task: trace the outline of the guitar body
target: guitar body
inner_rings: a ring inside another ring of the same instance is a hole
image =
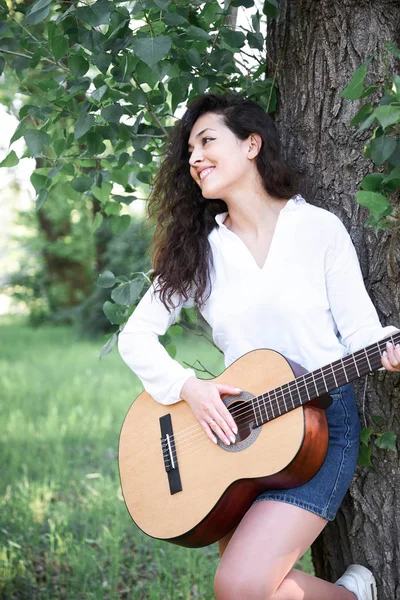
[[[300,373],[280,354],[270,350],[262,349],[250,352],[239,359],[212,381],[236,386],[248,394],[225,398],[225,403],[234,416],[241,414],[236,420],[239,430],[237,442],[230,446],[211,443],[185,402],[167,406],[159,404],[146,392],[141,393],[129,410],[122,427],[119,446],[119,464],[122,489],[125,502],[132,518],[139,527],[150,536],[188,547],[197,547],[210,544],[222,538],[239,522],[255,498],[266,489],[281,489],[299,486],[311,479],[323,464],[328,446],[328,428],[325,412],[315,401],[294,409],[258,427],[254,426],[254,411],[248,408],[248,399],[285,384]],[[176,454],[173,452],[179,468],[181,491],[172,493],[165,464],[161,442],[160,418],[171,415]]]

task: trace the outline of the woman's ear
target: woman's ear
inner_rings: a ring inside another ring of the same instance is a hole
[[[262,143],[262,139],[260,135],[255,133],[249,136],[248,141],[248,158],[250,159],[254,159],[259,153],[261,149]]]

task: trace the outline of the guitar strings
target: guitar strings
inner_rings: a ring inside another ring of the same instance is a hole
[[[275,398],[267,398],[267,404],[277,403],[284,399],[285,391],[281,389],[288,385],[288,392],[304,392],[307,388],[309,383],[314,384],[314,380],[317,383],[325,382],[328,377],[335,379],[332,369],[328,372],[324,374],[323,371],[326,367],[324,367],[320,370],[322,374],[315,377],[311,371],[295,379],[286,382],[274,390],[271,390],[252,398],[252,402],[261,400],[265,404],[266,399],[262,396],[270,396],[272,392],[275,394]],[[351,357],[344,357],[340,362],[346,363],[347,360],[357,373],[357,370],[354,361]],[[233,408],[231,413],[233,417],[242,414],[242,407],[238,407],[237,409]],[[193,426],[180,431],[179,434],[175,435],[175,440],[181,439],[181,434],[184,432],[188,432]],[[342,366],[340,365],[336,372],[337,373],[341,370],[343,370]],[[371,357],[381,352],[375,352],[370,355]],[[284,403],[278,407],[284,408]],[[246,410],[248,407],[248,401],[246,404]],[[250,413],[253,409],[251,408],[248,412]],[[279,393],[282,397],[277,397]],[[317,390],[319,395],[321,393]],[[297,382],[301,379],[300,383]]]
[[[319,383],[324,382],[325,387],[328,376],[333,378],[336,384],[336,379],[334,376],[334,362],[329,372],[325,373],[325,378],[323,370],[328,367],[325,366],[320,369],[321,375],[316,377],[310,372],[305,374],[294,380],[287,382],[281,386],[279,391],[270,391],[250,399],[252,403],[253,401],[263,402],[266,415],[268,416],[266,406],[274,403],[278,410],[283,409],[287,412],[287,407],[284,396],[285,392],[282,388],[287,386],[289,391],[297,392],[301,399],[301,391],[307,390],[307,383]],[[179,443],[179,452],[188,448],[188,441],[190,445],[200,435],[204,435],[204,431],[200,424],[198,423],[180,431],[173,439],[174,443],[173,458],[176,458],[176,443]],[[360,350],[353,354],[344,357],[335,362],[344,364],[337,364],[336,372],[343,371],[343,367],[347,361],[359,375],[356,363],[357,358],[362,358],[363,361],[367,360],[369,365],[368,357],[365,350]],[[256,416],[254,407],[249,408],[249,401],[245,401],[245,405],[241,404],[237,409],[233,409],[231,413],[236,418],[241,418],[248,416],[252,413]],[[377,341],[378,351],[370,352],[369,357],[372,358],[378,355],[382,357],[380,343]],[[268,398],[266,403],[264,396],[270,396],[273,392],[276,398]],[[272,408],[273,419],[279,417],[282,413],[275,415]],[[296,381],[300,379],[304,380],[299,385]],[[188,433],[191,429],[195,435]],[[163,440],[164,447],[163,450],[167,449]],[[279,393],[283,396],[278,397]],[[184,438],[188,438],[185,442]],[[393,335],[391,338],[393,342]]]
[[[245,406],[243,406],[236,411],[236,414],[239,414],[240,416],[249,415],[253,412],[254,415],[254,408],[248,408],[248,401]],[[200,433],[203,436],[204,432],[199,423],[187,429],[194,429],[192,428],[199,430],[195,436],[191,435],[187,442],[192,442],[197,436],[198,438]],[[281,401],[283,399],[277,397],[274,399],[274,403],[277,404],[279,409],[284,407]],[[179,444],[179,451],[181,452],[182,449],[185,449],[185,442]],[[265,401],[262,397],[257,397],[252,399],[252,401],[262,399],[265,405]],[[178,434],[176,439],[182,439],[183,437],[187,437],[187,433],[183,436]],[[342,359],[343,363],[349,358],[353,357],[345,357]],[[293,380],[284,385],[290,386],[293,382]],[[377,352],[376,351],[370,354],[371,358],[374,354],[376,356]],[[303,375],[303,377],[305,380],[310,373]],[[377,343],[380,357],[381,356],[379,344]],[[176,451],[174,451],[173,454],[176,458]],[[313,382],[318,380],[314,377]],[[300,392],[301,386],[295,386],[298,387]],[[287,413],[287,407],[285,404],[285,409]],[[359,351],[358,354],[359,354],[364,351]],[[329,372],[329,375],[332,376],[332,373]],[[272,401],[270,398],[269,402],[271,403]],[[323,368],[320,372],[323,373]],[[188,444],[186,442],[186,449]],[[321,379],[324,379],[323,375]],[[269,393],[261,395],[263,396]],[[274,413],[273,411],[274,419],[275,417]],[[186,429],[181,431],[187,431]],[[278,395],[275,393],[276,397]],[[276,416],[281,416],[280,414]],[[357,372],[359,375],[358,371]],[[324,382],[325,384],[325,379]]]

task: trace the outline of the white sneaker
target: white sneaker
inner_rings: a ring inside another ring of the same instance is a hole
[[[375,579],[370,570],[360,565],[350,565],[342,576],[337,580],[336,585],[341,586],[355,594],[357,600],[376,600],[378,599]]]

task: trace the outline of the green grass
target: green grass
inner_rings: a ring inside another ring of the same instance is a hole
[[[123,419],[130,405],[141,389],[137,379],[124,364],[116,351],[101,361],[97,358],[103,341],[80,340],[72,329],[64,327],[29,328],[23,321],[3,319],[0,323],[0,454],[1,458],[0,505],[0,599],[126,599],[145,600],[212,599],[213,574],[219,560],[216,545],[202,549],[190,550],[150,539],[137,529],[127,513],[120,491],[117,460],[118,436]],[[190,362],[198,358],[214,373],[222,369],[221,356],[206,343],[196,339],[196,347],[186,341],[179,346],[178,357]],[[306,554],[299,567],[310,571],[310,556]]]

